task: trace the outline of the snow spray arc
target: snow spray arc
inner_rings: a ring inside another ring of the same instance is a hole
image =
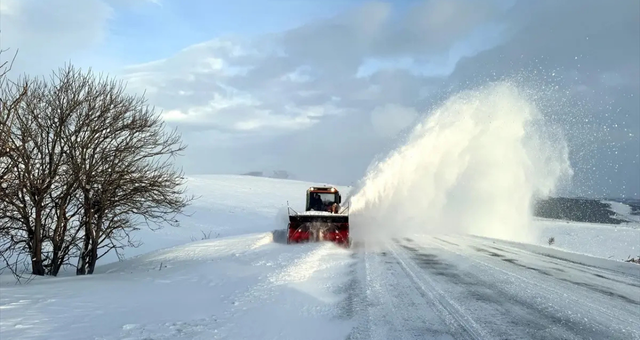
[[[368,173],[350,198],[352,217],[352,238],[357,239],[370,236],[386,238],[409,233],[464,233],[520,241],[530,240],[536,236],[532,223],[532,202],[535,197],[551,195],[559,182],[572,176],[567,145],[562,135],[546,124],[542,114],[525,92],[509,82],[490,83],[478,89],[464,91],[451,97],[431,113],[412,130],[405,144],[391,152],[385,159],[372,165]]]

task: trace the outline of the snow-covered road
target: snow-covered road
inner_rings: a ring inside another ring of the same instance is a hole
[[[563,259],[552,253],[523,248],[505,242],[469,237],[430,237],[422,236],[390,241],[384,247],[369,251],[365,245],[354,255],[360,260],[354,272],[354,294],[350,296],[357,322],[350,336],[351,339],[640,339],[640,269],[637,265],[607,261],[602,266],[597,259],[579,255]]]

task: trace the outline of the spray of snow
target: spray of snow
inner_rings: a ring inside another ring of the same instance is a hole
[[[562,135],[549,126],[534,101],[532,94],[509,82],[500,82],[455,94],[432,112],[412,130],[403,146],[393,151],[383,160],[372,165],[366,176],[350,198],[352,237],[357,240],[396,237],[413,233],[463,233],[528,242],[534,240],[537,236],[532,226],[532,202],[535,197],[552,194],[558,183],[572,175],[568,157],[568,149]]]

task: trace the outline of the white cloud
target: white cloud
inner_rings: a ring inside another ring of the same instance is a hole
[[[154,5],[158,6],[162,6],[162,0],[104,0],[106,1],[110,4],[114,6],[118,6],[132,8],[138,7],[151,4]]]
[[[208,128],[259,132],[260,128],[269,129],[272,134],[306,128],[326,115],[340,115],[350,111],[366,112],[380,105],[393,104],[408,105],[417,98],[413,96],[425,92],[424,82],[407,71],[393,70],[357,78],[362,63],[369,59],[417,55],[424,52],[435,56],[444,53],[460,39],[470,34],[475,27],[487,22],[495,12],[494,5],[481,6],[462,0],[451,2],[435,0],[410,10],[405,20],[395,21],[390,4],[375,1],[329,19],[310,23],[281,33],[264,36],[252,41],[219,38],[184,49],[171,58],[152,63],[130,67],[125,74],[133,90],[146,89],[152,102],[171,113],[168,117],[180,117],[180,122],[199,130]],[[425,25],[421,15],[432,22]]]
[[[376,133],[383,137],[389,138],[390,137],[394,137],[399,133],[413,124],[418,116],[417,111],[413,108],[392,104],[388,104],[374,109],[371,114],[371,122]]]
[[[411,33],[414,41],[406,41],[408,50],[415,48],[414,44],[421,51],[427,51],[437,49],[448,49],[454,43],[466,37],[482,25],[493,20],[501,12],[497,1],[487,1],[483,2],[464,0],[431,0],[421,2],[410,13],[406,21],[407,31]]]
[[[13,74],[23,73],[44,74],[69,62],[84,67],[97,67],[92,62],[98,61],[105,67],[113,67],[117,62],[105,56],[96,53],[109,37],[111,23],[117,14],[117,10],[126,10],[143,9],[147,6],[162,6],[162,0],[0,0],[0,13],[1,49],[12,57],[17,51],[18,55],[12,68]]]
[[[0,28],[2,32],[2,49],[10,49],[12,55],[19,50],[14,69],[19,72],[47,72],[51,69],[70,59],[75,53],[86,51],[96,46],[105,38],[108,21],[113,14],[113,10],[105,1],[95,0],[50,0],[46,1],[28,0],[3,0],[0,9]]]

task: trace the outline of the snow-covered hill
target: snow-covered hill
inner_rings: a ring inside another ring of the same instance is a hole
[[[0,289],[0,333],[3,339],[73,340],[78,339],[343,339],[365,325],[370,331],[386,326],[391,311],[376,311],[380,306],[392,308],[399,295],[389,296],[381,287],[388,284],[395,290],[411,283],[385,268],[391,260],[369,254],[359,258],[358,249],[344,249],[328,243],[289,245],[273,242],[271,230],[285,227],[287,200],[294,209],[303,210],[305,190],[316,183],[245,176],[193,176],[189,182],[190,191],[201,197],[190,207],[191,216],[182,218],[182,228],[168,228],[153,232],[144,229],[135,236],[145,243],[139,248],[126,251],[126,261],[117,262],[115,256],[102,258],[95,275],[80,277],[39,278],[25,285],[9,284],[6,276]],[[582,260],[615,271],[629,272],[630,264],[563,253],[562,249],[604,258],[611,257],[620,260],[637,251],[640,228],[541,220],[537,222],[543,229],[538,247],[534,248],[498,243],[500,249],[532,258],[536,266],[548,266],[539,256],[547,246],[547,237],[555,236],[554,251],[546,256],[571,258],[573,271]],[[469,243],[471,247],[491,247],[490,242],[451,238],[438,246]],[[412,260],[400,247],[392,246],[402,266]],[[393,323],[422,322],[414,317],[399,319],[399,313],[392,319]],[[358,299],[381,302],[377,305],[357,304]],[[517,273],[532,282],[534,274]],[[408,266],[413,276],[421,269]],[[435,241],[415,238],[424,245]],[[474,258],[471,251],[458,255]],[[345,197],[349,188],[339,187]],[[419,281],[422,290],[429,281]],[[416,309],[421,302],[406,307]],[[388,280],[399,280],[397,285]]]

